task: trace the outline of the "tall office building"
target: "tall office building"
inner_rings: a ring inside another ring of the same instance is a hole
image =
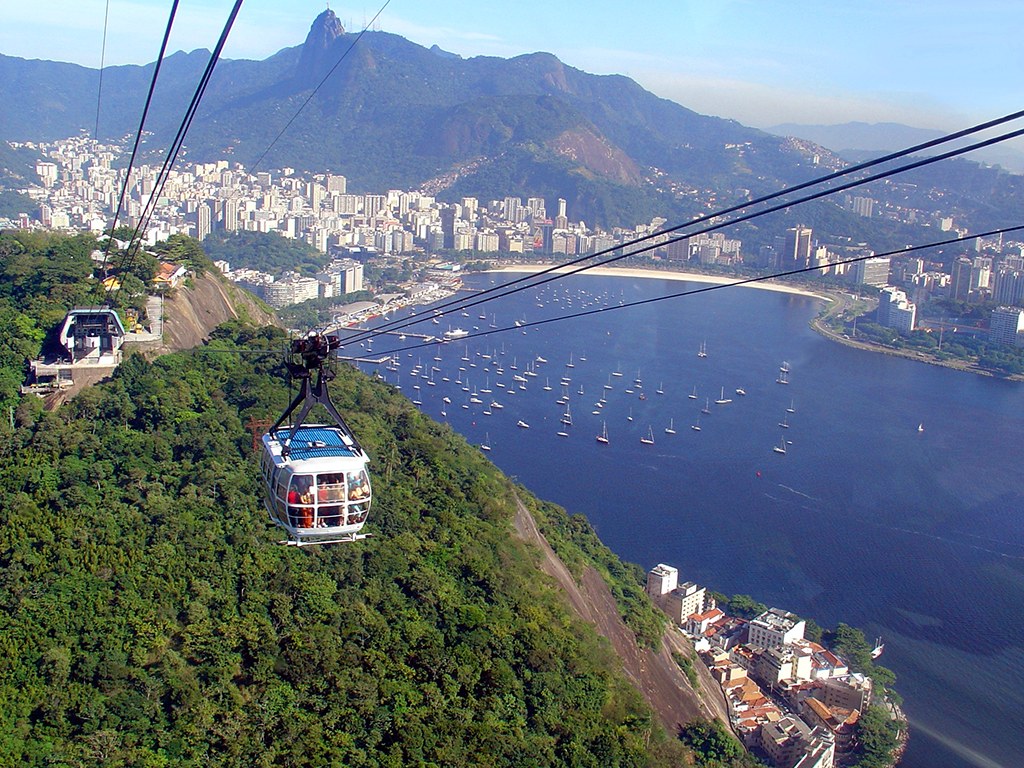
[[[779,260],[778,267],[785,270],[803,268],[809,266],[810,262],[812,241],[812,230],[806,227],[798,226],[787,230],[782,252],[778,256]]]
[[[953,262],[949,292],[950,297],[956,300],[963,301],[967,301],[970,295],[971,283],[971,276],[973,265],[970,259],[965,257],[960,257]]]
[[[223,209],[223,229],[227,231],[236,231],[238,227],[238,204],[236,200],[232,199],[224,200]]]
[[[327,192],[332,193],[345,194],[347,190],[347,178],[342,175],[328,175],[327,180]]]
[[[990,321],[990,327],[989,340],[996,343],[1011,346],[1024,346],[1024,310],[1010,307],[1000,307],[993,311]]]
[[[890,265],[890,257],[873,257],[853,263],[852,277],[854,284],[882,287],[888,284]]]
[[[197,207],[196,214],[197,224],[196,239],[201,241],[209,234],[211,229],[212,213],[210,206],[204,202]]]

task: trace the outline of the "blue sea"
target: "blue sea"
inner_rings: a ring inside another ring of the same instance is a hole
[[[741,593],[831,626],[843,621],[886,643],[880,663],[894,670],[913,733],[902,765],[918,768],[1024,765],[1024,672],[1019,662],[1024,634],[1024,386],[842,346],[816,335],[807,325],[823,305],[811,297],[747,288],[730,288],[533,327],[513,326],[704,287],[700,283],[579,275],[440,318],[436,324],[421,310],[415,331],[434,335],[457,326],[474,334],[508,327],[504,332],[400,352],[398,370],[377,369],[433,418],[449,422],[473,443],[490,445],[489,459],[540,496],[588,517],[606,544],[624,559],[649,568],[661,561],[678,567],[681,577],[727,594]],[[484,289],[518,275],[470,276],[466,286]],[[374,354],[415,342],[391,337],[373,342]],[[572,424],[563,426],[563,396],[567,396]],[[608,445],[595,440],[606,428]]]

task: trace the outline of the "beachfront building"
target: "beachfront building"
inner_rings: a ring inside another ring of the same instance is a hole
[[[832,734],[826,728],[818,727],[812,728],[797,717],[787,716],[775,722],[762,723],[760,731],[760,746],[768,754],[772,765],[778,768],[833,768],[835,751]]]
[[[890,262],[889,257],[872,257],[854,263],[851,271],[853,284],[880,287],[887,285],[889,280]]]
[[[750,622],[748,630],[748,643],[753,646],[764,649],[784,646],[803,639],[806,622],[789,612],[776,608],[770,608]]]
[[[877,320],[880,325],[892,328],[904,333],[908,333],[914,330],[916,323],[916,305],[909,300],[905,292],[895,287],[885,287],[880,295],[877,313]]]
[[[647,586],[647,592],[657,606],[661,607],[665,595],[676,589],[678,582],[678,569],[664,564],[658,564],[648,573]]]
[[[663,609],[677,626],[685,625],[691,615],[700,613],[705,609],[706,590],[692,582],[686,582],[663,596]]]
[[[1024,310],[1012,307],[998,307],[991,315],[990,323],[989,340],[999,344],[1019,347],[1024,346]]]

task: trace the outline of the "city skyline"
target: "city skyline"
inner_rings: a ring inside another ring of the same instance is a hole
[[[606,1],[588,5],[585,15],[576,7],[454,3],[432,8],[391,3],[373,28],[399,34],[428,47],[434,44],[463,56],[489,55],[507,57],[542,50],[552,52],[567,64],[597,74],[625,74],[657,94],[704,113],[735,119],[758,128],[781,123],[899,122],[924,128],[950,129],[1018,108],[1022,93],[1017,77],[1021,58],[1010,35],[1019,27],[1024,8],[993,0],[966,6],[949,2],[885,4],[872,0],[852,6],[824,6],[803,0],[765,4],[731,0],[715,3],[658,3],[645,9],[644,19],[632,19]],[[67,61],[96,69],[100,65],[105,0],[87,0],[72,7],[47,0],[29,7],[7,0],[0,0],[5,23],[0,33],[0,54]],[[225,57],[263,59],[283,48],[301,44],[312,20],[327,7],[324,3],[299,0],[283,11],[264,0],[251,0],[243,6],[225,52]],[[154,60],[169,8],[155,0],[113,0],[110,4],[106,65],[147,63]],[[180,5],[170,51],[212,47],[230,5],[226,0],[206,0]],[[334,5],[333,9],[349,30],[359,31],[381,6]]]

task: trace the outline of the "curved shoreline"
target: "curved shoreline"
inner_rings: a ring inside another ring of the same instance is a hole
[[[602,276],[625,277],[644,279],[661,279],[677,281],[701,282],[727,286],[734,285],[739,288],[753,288],[803,296],[829,302],[836,301],[833,297],[823,293],[815,293],[808,290],[772,281],[747,282],[736,285],[737,280],[728,277],[670,270],[644,269],[628,267],[594,267],[586,270],[586,274]],[[486,271],[493,273],[520,273],[533,274],[549,269],[552,265],[524,264],[502,266]],[[564,274],[572,271],[572,267],[561,267],[551,271],[555,274]]]
[[[947,368],[952,370],[1014,381],[1024,381],[1024,376],[1004,375],[982,368],[967,360],[939,360],[929,355],[913,350],[894,349],[867,342],[843,338],[824,324],[824,316],[820,314],[808,322],[812,330],[829,340],[849,347]],[[728,277],[670,270],[606,267],[597,267],[585,270],[589,274],[604,276],[700,282],[726,286],[736,284],[736,280]],[[777,282],[766,280],[757,282],[739,284],[734,287],[767,290],[812,298],[831,304],[827,311],[842,307],[844,303],[841,296],[825,291],[818,293]],[[533,274],[550,268],[551,265],[524,264],[499,267],[486,272]],[[571,267],[553,269],[554,274],[570,272]]]

